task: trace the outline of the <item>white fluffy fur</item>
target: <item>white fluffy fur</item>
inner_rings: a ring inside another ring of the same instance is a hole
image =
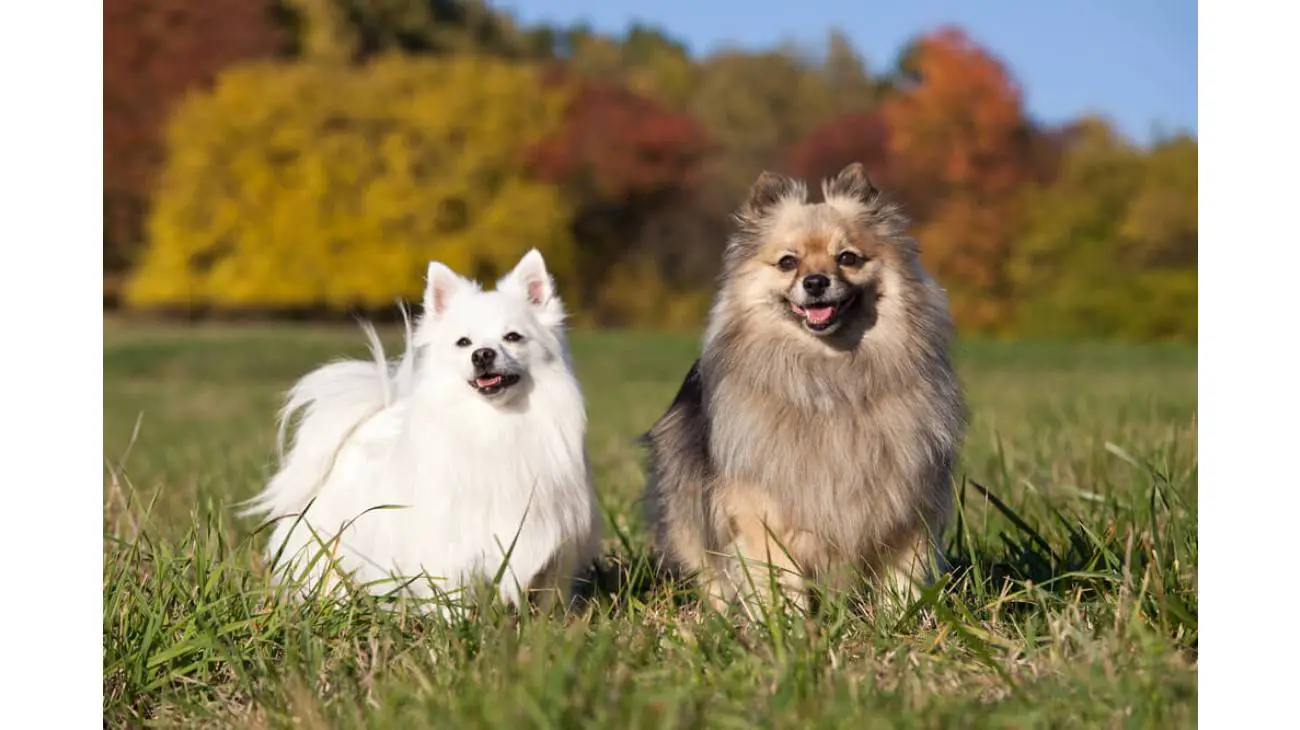
[[[572,371],[563,325],[565,313],[539,252],[531,251],[489,292],[437,262],[430,264],[423,316],[414,329],[407,320],[407,349],[401,360],[391,366],[372,327],[364,324],[374,361],[342,361],[320,367],[293,385],[281,415],[281,444],[291,415],[303,411],[290,451],[283,453],[281,467],[247,512],[278,521],[266,549],[270,560],[284,549],[276,568],[277,581],[292,576],[300,591],[335,590],[340,572],[377,594],[402,586],[418,598],[455,590],[474,580],[489,580],[506,564],[499,594],[515,606],[529,588],[556,588],[567,598],[576,575],[596,556],[601,524],[584,445],[586,417],[582,395]],[[490,398],[472,387],[471,352],[482,347],[494,348],[499,365],[522,376],[518,384]],[[525,336],[521,343],[506,340],[510,331]],[[472,346],[457,346],[461,337],[472,340]]]

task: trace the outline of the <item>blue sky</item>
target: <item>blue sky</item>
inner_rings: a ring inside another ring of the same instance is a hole
[[[943,23],[955,23],[1000,57],[1021,84],[1029,114],[1047,123],[1059,123],[1088,111],[1109,117],[1130,138],[1146,144],[1156,130],[1197,132],[1197,9],[1195,0],[913,0],[885,3],[856,0],[502,0],[494,3],[527,24],[543,21],[568,25],[583,20],[599,31],[621,33],[635,20],[660,27],[701,55],[725,45],[760,48],[787,40],[816,44],[836,25],[848,35],[873,69],[888,66],[904,43],[919,32]]]

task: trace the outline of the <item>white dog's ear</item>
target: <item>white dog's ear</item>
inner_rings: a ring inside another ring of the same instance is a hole
[[[542,306],[550,302],[554,294],[554,286],[541,253],[535,249],[531,249],[521,259],[516,266],[504,279],[516,286],[519,292],[534,306]]]
[[[445,311],[452,296],[469,283],[441,262],[431,261],[428,266],[426,278],[426,288],[424,296],[424,309],[427,314],[438,315]]]

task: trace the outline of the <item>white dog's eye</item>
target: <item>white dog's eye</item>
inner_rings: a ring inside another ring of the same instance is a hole
[[[470,346],[472,343],[470,339],[466,337],[462,337],[455,343],[458,348],[464,348]]]
[[[505,333],[504,340],[507,342],[512,343],[516,343],[520,342],[524,339],[522,335],[516,332],[512,332]]]

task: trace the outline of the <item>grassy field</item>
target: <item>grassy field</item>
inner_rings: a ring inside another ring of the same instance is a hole
[[[642,455],[632,441],[662,412],[696,350],[695,338],[610,333],[574,335],[575,355],[590,408],[589,446],[607,516],[606,560],[598,602],[566,620],[494,613],[450,625],[379,610],[363,597],[341,607],[269,603],[256,522],[236,518],[230,507],[258,491],[273,467],[274,416],[283,390],[315,363],[365,350],[356,327],[150,327],[105,321],[104,712],[107,726],[546,728],[1194,727],[1197,719],[1197,523],[1196,350],[1172,347],[964,343],[956,354],[973,415],[960,472],[961,519],[946,534],[955,573],[912,614],[886,621],[868,607],[833,605],[815,617],[784,615],[744,626],[698,610],[689,591],[643,579],[646,533],[636,501],[643,480]]]

